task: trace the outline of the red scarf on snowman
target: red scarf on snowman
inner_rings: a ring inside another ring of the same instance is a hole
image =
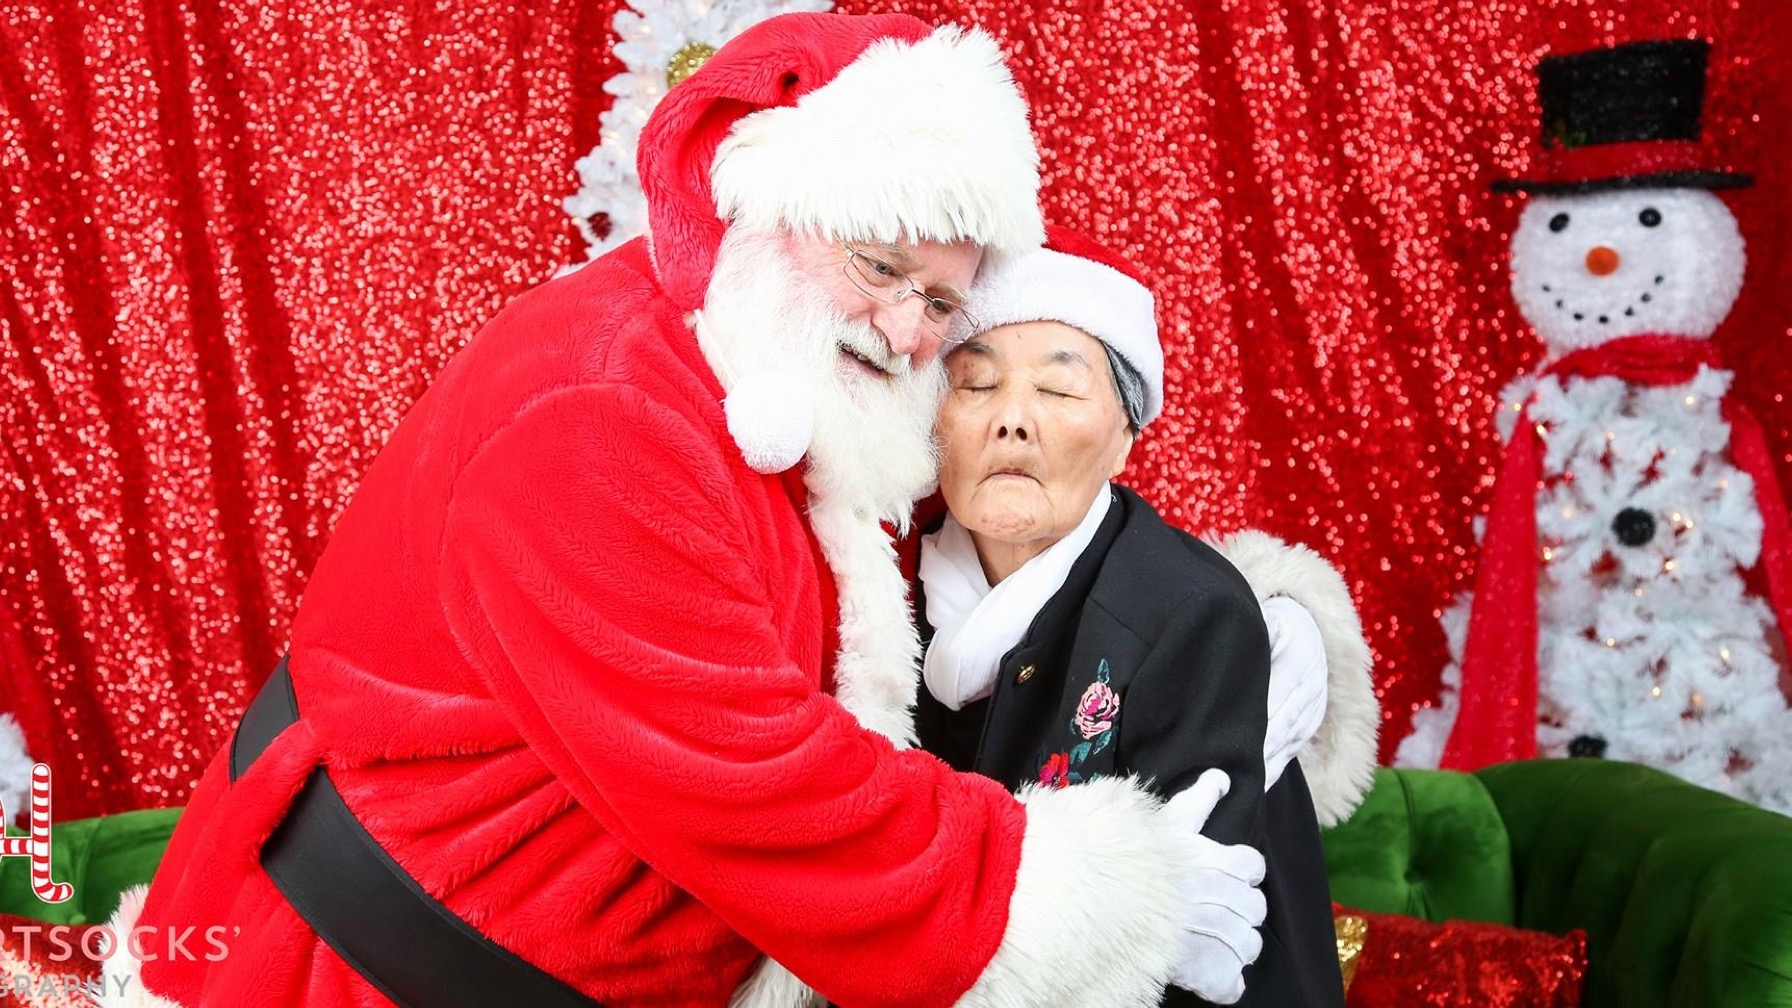
[[[1442,767],[1471,771],[1494,762],[1535,757],[1538,688],[1537,541],[1535,494],[1541,475],[1544,442],[1528,415],[1528,402],[1505,452],[1486,525],[1475,582],[1475,596],[1462,665],[1460,714],[1444,749]],[[1792,634],[1792,531],[1761,426],[1745,408],[1726,396],[1721,413],[1731,429],[1730,454],[1735,466],[1751,476],[1764,530],[1758,564],[1765,575],[1771,608],[1781,629]],[[1544,377],[1617,377],[1637,386],[1672,386],[1693,380],[1700,366],[1722,367],[1716,347],[1707,340],[1642,334],[1570,353],[1543,370]]]

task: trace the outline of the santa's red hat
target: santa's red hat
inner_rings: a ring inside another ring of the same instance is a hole
[[[1038,163],[1024,100],[988,33],[951,27],[935,29],[908,15],[858,16],[798,13],[767,19],[722,48],[660,103],[639,137],[638,171],[648,204],[650,246],[663,288],[682,309],[700,308],[724,230],[729,222],[817,231],[832,237],[870,241],[923,240],[975,242],[1000,255],[1039,246],[1044,234],[1037,205]]]
[[[1138,373],[1144,384],[1145,398],[1140,427],[1161,413],[1164,388],[1164,358],[1155,317],[1154,296],[1132,263],[1094,240],[1069,229],[1049,227],[1045,246],[984,271],[972,295],[972,309],[982,330],[1015,323],[1054,321],[1073,326],[1107,345]]]

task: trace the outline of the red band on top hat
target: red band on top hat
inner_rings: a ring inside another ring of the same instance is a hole
[[[1594,144],[1570,148],[1547,146],[1536,162],[1541,181],[1568,183],[1584,182],[1676,172],[1694,172],[1704,170],[1699,160],[1699,146],[1693,141],[1654,140],[1620,143]]]

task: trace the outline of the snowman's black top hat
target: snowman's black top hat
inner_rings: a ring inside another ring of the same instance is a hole
[[[1708,168],[1708,152],[1701,148],[1701,118],[1709,44],[1699,40],[1665,40],[1638,42],[1545,59],[1537,65],[1539,103],[1542,111],[1542,154],[1533,162],[1531,178],[1496,181],[1492,187],[1501,191],[1574,193],[1614,189],[1660,187],[1729,188],[1751,184],[1751,176]]]

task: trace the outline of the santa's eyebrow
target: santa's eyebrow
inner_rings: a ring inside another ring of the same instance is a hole
[[[884,260],[890,264],[906,270],[914,264],[913,256],[908,250],[898,244],[886,242],[870,242],[859,245],[861,250]]]
[[[929,296],[949,300],[959,305],[966,305],[968,296],[961,288],[951,284],[942,284],[929,287],[925,293]]]
[[[882,260],[906,274],[916,271],[921,265],[910,247],[892,242],[864,242],[857,246],[862,252]],[[936,284],[926,288],[923,293],[929,297],[946,299],[960,305],[967,304],[968,292],[953,284]]]
[[[1061,348],[1049,353],[1046,358],[1047,364],[1060,364],[1077,365],[1089,371],[1095,370],[1087,359],[1079,352],[1071,349]]]

